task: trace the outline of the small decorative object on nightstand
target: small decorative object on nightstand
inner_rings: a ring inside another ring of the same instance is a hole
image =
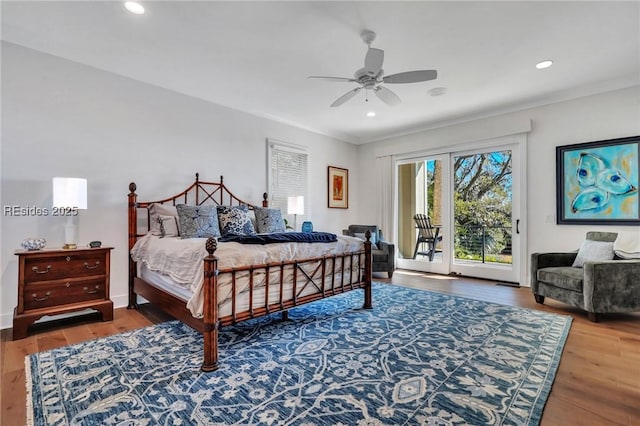
[[[55,315],[88,309],[94,309],[102,313],[102,321],[111,321],[113,317],[113,304],[109,297],[110,261],[111,246],[100,248],[64,249],[47,249],[36,251],[19,250],[15,253],[19,258],[18,303],[14,311],[13,322],[13,340],[20,339],[27,336],[28,327],[43,316]]]
[[[42,238],[28,238],[24,240],[23,240],[21,244],[22,248],[29,251],[39,250],[45,247],[46,245],[46,239]]]
[[[312,233],[313,231],[313,225],[311,221],[304,221],[301,229],[303,233]]]

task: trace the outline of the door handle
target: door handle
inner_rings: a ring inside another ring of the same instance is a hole
[[[516,234],[519,234],[520,233],[519,229],[520,219],[517,219],[516,222]]]

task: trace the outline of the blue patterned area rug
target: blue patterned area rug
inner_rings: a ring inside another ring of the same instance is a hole
[[[362,310],[363,292],[359,290],[292,310],[286,323],[273,316],[222,329],[220,340],[220,370],[201,374],[202,337],[176,320],[113,336],[31,355],[26,358],[28,422],[38,425],[250,425],[459,425],[538,425],[551,387],[572,320],[568,317],[383,284],[374,284],[374,310]]]

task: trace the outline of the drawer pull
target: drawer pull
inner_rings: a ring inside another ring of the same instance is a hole
[[[86,269],[95,269],[100,265],[100,261],[96,261],[95,263],[96,264],[92,266],[87,263],[89,262],[84,262],[84,265]]]
[[[100,285],[96,285],[95,288],[95,290],[89,290],[89,288],[88,287],[84,287],[84,292],[88,294],[94,294],[98,292],[99,286]]]
[[[39,298],[38,298],[36,293],[32,294],[32,296],[33,300],[38,301],[43,301],[48,299],[51,294],[51,292],[49,291],[47,292],[46,292],[44,296]]]
[[[38,266],[34,266],[32,267],[32,271],[33,271],[37,274],[45,274],[47,273],[51,270],[52,266],[51,265],[47,265],[46,270],[40,271]]]
[[[68,256],[64,259],[68,262],[72,261],[71,260],[71,257],[69,256]]]

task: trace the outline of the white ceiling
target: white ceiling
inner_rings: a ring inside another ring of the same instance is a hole
[[[444,124],[640,84],[640,2],[426,2],[283,2],[145,1],[146,14],[134,16],[125,10],[121,1],[102,2],[2,1],[2,39],[7,41],[246,112],[281,121],[354,143],[363,143]],[[351,77],[363,64],[366,48],[359,35],[364,28],[378,32],[373,46],[385,50],[385,75],[417,69],[438,69],[438,79],[423,83],[386,85],[402,99],[400,106],[390,107],[371,94],[367,103],[364,91],[337,109],[328,106],[356,84],[306,79],[310,75]],[[545,70],[535,70],[536,61],[552,58],[555,66]],[[446,95],[430,96],[429,89],[446,87]],[[366,118],[366,111],[377,111],[376,118]]]

